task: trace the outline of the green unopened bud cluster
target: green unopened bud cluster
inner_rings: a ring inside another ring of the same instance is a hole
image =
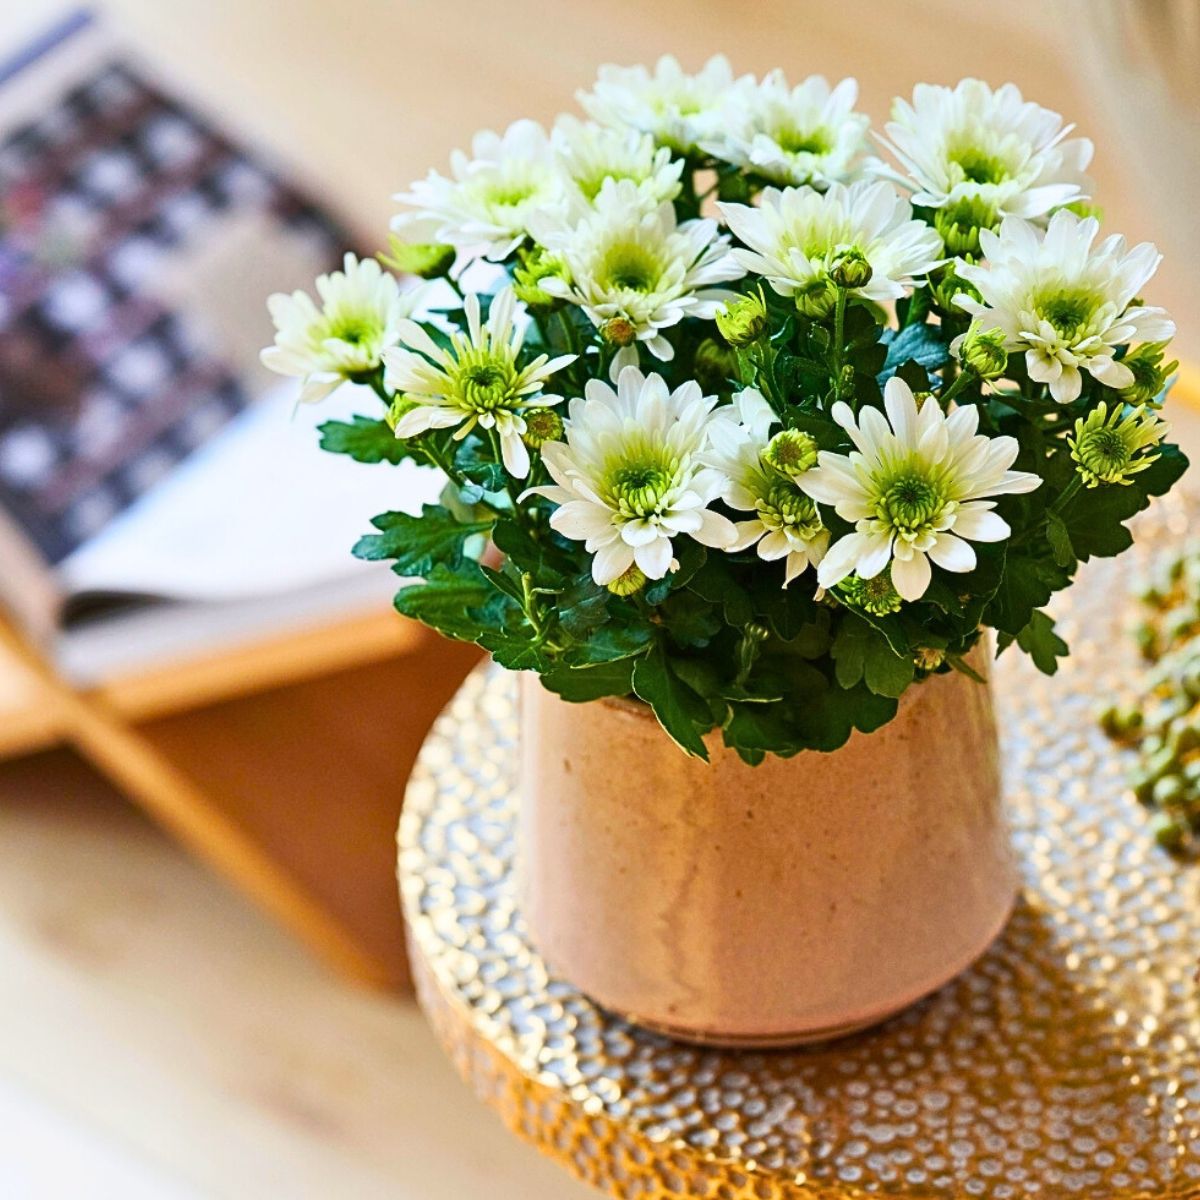
[[[980,252],[980,232],[984,229],[993,229],[999,224],[999,218],[993,206],[979,196],[967,196],[934,211],[934,226],[941,237],[948,255],[953,257],[978,256]]]
[[[839,593],[853,606],[873,615],[884,616],[898,611],[903,603],[891,580],[890,568],[869,579],[862,579],[856,574],[848,577],[836,586]]]
[[[1135,475],[1151,466],[1159,457],[1157,447],[1168,431],[1168,425],[1146,406],[1128,407],[1118,404],[1110,412],[1106,402],[1101,402],[1087,417],[1078,419],[1068,440],[1071,457],[1076,462],[1076,469],[1088,489],[1104,484],[1129,485]]]
[[[647,582],[647,576],[635,565],[631,565],[623,574],[612,580],[606,586],[608,591],[615,595],[622,597],[627,597],[635,594],[643,589]]]
[[[1195,547],[1170,563],[1142,590],[1142,601],[1149,611],[1148,619],[1139,626],[1136,639],[1143,656],[1154,665],[1147,677],[1147,697],[1136,706],[1110,706],[1099,717],[1105,734],[1137,749],[1137,760],[1128,782],[1139,802],[1155,811],[1150,826],[1157,842],[1175,854],[1200,855],[1200,637],[1200,548]]]
[[[818,457],[818,444],[812,436],[802,431],[789,429],[780,431],[770,441],[761,454],[762,461],[770,468],[789,479],[795,480],[816,465]]]
[[[1008,356],[1005,344],[1006,338],[1002,329],[984,330],[974,324],[964,338],[957,352],[964,366],[982,381],[992,381],[1003,377],[1007,369]]]
[[[768,313],[762,291],[760,289],[730,302],[725,308],[717,313],[715,319],[720,334],[731,347],[744,347],[752,344],[764,335],[768,327]]]
[[[1168,381],[1179,368],[1178,360],[1163,364],[1165,343],[1146,343],[1132,350],[1122,361],[1124,366],[1130,369],[1134,376],[1134,382],[1120,393],[1123,400],[1131,404],[1158,405]]]
[[[523,253],[522,261],[513,269],[513,292],[533,313],[544,314],[552,313],[565,304],[564,300],[545,291],[543,285],[549,279],[566,279],[568,272],[565,262],[560,258],[539,248]]]
[[[830,278],[837,287],[849,290],[861,289],[869,283],[873,275],[873,268],[864,253],[857,248],[851,247],[840,252],[834,259],[830,267]]]
[[[526,427],[521,439],[531,448],[539,450],[545,443],[560,440],[564,433],[564,423],[562,418],[554,409],[547,407],[540,407],[529,410],[524,418]]]

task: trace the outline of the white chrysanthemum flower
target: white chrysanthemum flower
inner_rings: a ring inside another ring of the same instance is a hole
[[[601,66],[593,91],[576,93],[587,114],[604,125],[631,128],[653,135],[656,141],[682,154],[694,152],[715,127],[724,98],[733,81],[732,69],[724,55],[715,55],[694,75],[686,73],[674,57],[667,54],[659,59],[652,75],[645,66],[621,67],[613,65]]]
[[[720,473],[703,463],[703,454],[709,449],[716,397],[706,397],[692,380],[671,392],[660,375],[645,376],[635,366],[623,369],[615,391],[602,380],[588,380],[584,399],[571,399],[565,441],[544,444],[541,458],[555,483],[529,490],[559,504],[549,523],[563,536],[583,542],[593,556],[592,576],[599,585],[609,585],[635,566],[649,579],[663,578],[674,564],[673,538],[684,534],[707,546],[725,547],[735,539],[733,523],[708,508],[720,495],[726,483]]]
[[[629,180],[635,184],[644,207],[653,208],[676,197],[680,191],[684,160],[673,158],[669,148],[656,145],[652,136],[632,129],[606,127],[565,115],[559,118],[552,132],[552,145],[577,201],[577,215],[581,216],[597,198],[607,180]]]
[[[1023,350],[1030,379],[1047,384],[1055,401],[1068,404],[1080,395],[1083,370],[1102,383],[1118,390],[1134,385],[1134,372],[1113,357],[1117,348],[1136,341],[1165,342],[1174,335],[1175,325],[1161,307],[1129,306],[1155,272],[1161,257],[1152,243],[1142,243],[1127,251],[1123,237],[1113,235],[1094,246],[1100,222],[1064,210],[1053,215],[1045,232],[1019,218],[1006,218],[998,232],[981,231],[982,265],[956,267],[958,274],[977,289],[983,302],[961,293],[954,302],[976,318],[976,328],[1002,330],[1008,351]],[[957,352],[963,340],[959,337],[951,347]]]
[[[534,121],[520,120],[510,125],[502,136],[488,130],[474,136],[471,158],[456,149],[451,158],[451,179],[433,171],[394,198],[414,209],[393,217],[392,228],[406,240],[427,243],[446,243],[496,261],[502,260],[525,239],[531,214],[565,205],[564,180],[544,129]]]
[[[718,206],[733,232],[749,248],[733,250],[735,257],[749,271],[764,277],[779,295],[802,297],[816,289],[827,290],[829,269],[840,252],[851,250],[860,252],[872,269],[870,280],[855,293],[878,303],[900,297],[915,278],[923,276],[941,261],[941,241],[935,230],[912,217],[910,204],[886,181],[857,182],[848,187],[835,183],[823,194],[812,188],[764,189],[759,207],[721,202]]]
[[[687,317],[711,319],[722,305],[736,298],[735,293],[711,285],[740,279],[745,273],[713,219],[697,219],[677,225],[673,206],[668,202],[648,211],[640,205],[638,186],[628,179],[604,183],[593,211],[576,224],[544,218],[534,223],[535,237],[567,264],[569,279],[547,278],[542,285],[545,291],[582,307],[595,326],[612,328],[611,322],[623,322],[626,342],[614,357],[612,377],[615,381],[623,367],[638,364],[636,342],[643,343],[652,355],[664,362],[673,359],[674,349],[662,332]]]
[[[481,322],[479,296],[470,293],[464,302],[468,329],[451,333],[449,349],[439,346],[420,325],[408,320],[400,322],[397,345],[384,354],[385,384],[411,406],[395,422],[396,437],[414,437],[432,429],[456,428],[455,440],[462,439],[477,426],[497,432],[505,468],[519,479],[529,474],[529,455],[521,436],[526,430],[524,410],[558,404],[563,397],[541,393],[548,378],[577,357],[571,354],[550,359],[541,354],[523,367],[518,366],[525,332],[516,318],[516,305],[511,287],[495,295],[486,322]]]
[[[260,352],[261,362],[272,371],[303,380],[299,401],[311,403],[324,399],[346,379],[374,370],[380,363],[384,350],[396,343],[401,320],[413,311],[426,289],[401,290],[395,278],[372,259],[359,261],[353,253],[345,254],[343,270],[319,276],[315,283],[320,305],[305,291],[272,294],[267,303],[277,331],[274,344]]]
[[[713,447],[703,457],[703,461],[720,472],[727,482],[722,498],[733,508],[756,514],[751,519],[735,522],[736,538],[726,549],[732,552],[756,546],[758,556],[765,561],[786,560],[784,586],[788,585],[810,565],[818,566],[829,545],[829,535],[820,518],[814,501],[799,488],[795,479],[802,473],[784,469],[787,460],[769,461],[768,446],[778,444],[771,439],[771,429],[777,417],[758,390],[748,388],[734,396],[732,407],[719,410],[712,437]],[[792,433],[792,439],[805,439],[805,435]],[[786,432],[778,437],[788,439]]]
[[[931,578],[931,561],[951,573],[972,571],[977,559],[969,541],[990,542],[1005,540],[1012,530],[993,510],[993,496],[1031,491],[1042,483],[1038,475],[1009,470],[1019,451],[1016,439],[1005,436],[991,438],[978,434],[978,409],[970,404],[945,415],[935,397],[926,397],[919,409],[909,386],[896,376],[885,385],[885,415],[876,408],[863,408],[857,417],[844,401],[833,405],[832,416],[847,432],[856,449],[847,455],[821,451],[817,467],[799,477],[799,487],[819,503],[831,505],[841,518],[855,523],[855,530],[834,542],[818,567],[819,584],[830,588],[852,573],[870,580],[891,564],[892,583],[903,600],[917,600],[925,593]]]
[[[847,78],[831,89],[826,79],[814,75],[792,89],[781,70],[773,70],[760,81],[745,80],[730,90],[720,126],[702,145],[709,153],[777,184],[826,186],[834,182],[846,182],[865,149],[869,117],[853,110],[859,89],[856,80]]]
[[[916,85],[911,103],[897,98],[883,141],[907,172],[901,176],[879,163],[876,168],[914,191],[914,204],[937,208],[959,205],[982,206],[991,216],[990,224],[1009,214],[1036,219],[1058,206],[1083,198],[1088,182],[1084,173],[1094,152],[1091,141],[1083,138],[1067,139],[1072,127],[1064,125],[1061,115],[1024,100],[1018,88],[1009,82],[995,91],[978,79],[964,79],[954,88],[925,84]]]

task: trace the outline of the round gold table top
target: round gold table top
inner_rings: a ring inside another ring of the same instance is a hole
[[[872,1196],[923,1198],[1200,1197],[1200,869],[1174,861],[1153,843],[1144,813],[1123,787],[1125,764],[1094,725],[1095,706],[1133,687],[1137,668],[1126,632],[1131,579],[1147,556],[1179,543],[1187,516],[1177,507],[1142,525],[1139,547],[1116,562],[1093,562],[1058,610],[1059,627],[1075,653],[1051,680],[1013,653],[1000,658],[995,675],[1014,835],[1023,863],[1024,893],[1005,932],[977,964],[945,988],[880,1028],[825,1046],[786,1052],[736,1053],[690,1048],[640,1030],[600,1010],[566,981],[552,977],[526,939],[513,879],[517,722],[514,681],[494,668],[474,673],[432,730],[409,787],[400,831],[402,888],[419,999],[460,1072],[513,1129],[577,1175],[618,1197],[692,1197],[718,1200],[843,1200]]]

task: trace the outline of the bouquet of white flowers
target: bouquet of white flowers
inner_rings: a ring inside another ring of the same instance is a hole
[[[477,642],[508,668],[533,671],[566,700],[640,696],[683,749],[704,756],[704,734],[716,727],[745,760],[841,746],[854,727],[868,732],[892,718],[902,691],[932,673],[957,669],[988,626],[1050,673],[1066,649],[1044,607],[1088,557],[1119,554],[1132,540],[1124,522],[1173,485],[1187,465],[1158,414],[1174,364],[1163,360],[1173,321],[1140,298],[1160,259],[1153,245],[1102,235],[1085,174],[1093,146],[1011,85],[917,86],[872,144],[853,81],[736,78],[720,56],[692,76],[666,57],[654,69],[606,67],[580,101],[590,121],[564,115],[549,134],[529,120],[475,138],[472,150],[404,192],[384,268],[447,281],[458,300],[435,311],[375,262],[347,257],[344,271],[317,280],[318,301],[302,293],[271,298],[279,335],[263,361],[304,381],[303,398],[316,400],[347,378],[375,389],[379,412],[323,426],[323,447],[369,463],[426,461],[446,473],[444,501],[417,514],[383,513],[354,553],[390,561],[405,580],[395,606],[451,637]]]

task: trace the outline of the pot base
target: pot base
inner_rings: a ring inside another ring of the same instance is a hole
[[[781,1033],[743,1033],[701,1030],[613,1009],[592,998],[594,1003],[624,1021],[647,1031],[682,1043],[708,1048],[738,1050],[760,1050],[785,1049],[834,1041],[881,1025],[950,983],[983,956],[1006,927],[1014,909],[1017,897],[1015,892],[1012,901],[995,928],[991,930],[985,941],[967,957],[942,974],[937,981],[872,1013],[842,1022]]]

